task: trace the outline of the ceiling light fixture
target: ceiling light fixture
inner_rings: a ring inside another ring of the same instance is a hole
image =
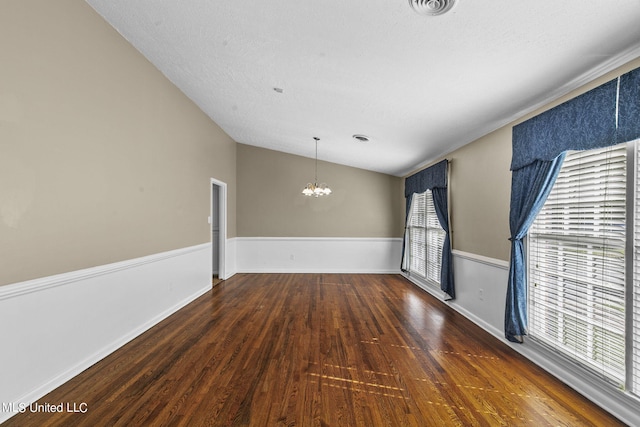
[[[331,194],[331,189],[325,183],[317,184],[317,176],[318,148],[318,144],[319,138],[314,137],[316,147],[315,162],[315,178],[313,183],[308,183],[302,191],[305,196],[313,196],[318,197]]]
[[[351,137],[354,139],[359,142],[368,142],[370,141],[370,137],[360,134],[355,134]]]
[[[411,6],[418,14],[430,16],[435,16],[443,14],[451,9],[455,3],[455,0],[408,0]]]

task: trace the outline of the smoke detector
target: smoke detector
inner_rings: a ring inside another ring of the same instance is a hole
[[[450,10],[453,6],[456,0],[409,0],[410,5],[418,14],[430,16],[435,16],[443,14]]]

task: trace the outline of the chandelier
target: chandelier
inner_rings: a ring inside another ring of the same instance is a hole
[[[305,196],[313,196],[318,197],[331,194],[331,189],[324,183],[318,184],[317,179],[318,145],[319,138],[314,137],[316,147],[315,162],[315,178],[313,183],[308,183],[302,191]]]

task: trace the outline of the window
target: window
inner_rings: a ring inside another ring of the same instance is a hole
[[[440,225],[435,210],[431,191],[427,189],[426,193],[414,194],[412,198],[411,213],[408,225],[409,231],[409,242],[410,246],[409,257],[409,271],[415,273],[424,278],[429,282],[440,284],[440,276],[442,257],[442,249],[446,234]]]
[[[640,232],[632,232],[639,216],[640,175],[636,171],[638,150],[637,141],[604,149],[568,153],[550,196],[530,229],[528,240],[529,272],[529,336],[621,388],[640,396],[640,286],[636,285],[640,277]],[[627,236],[634,238],[632,256],[626,256],[630,242]],[[627,200],[634,205],[636,209],[628,209]],[[634,153],[629,159],[627,153]]]

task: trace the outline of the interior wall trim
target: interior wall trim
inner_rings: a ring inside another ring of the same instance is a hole
[[[324,241],[331,242],[335,241],[342,242],[387,242],[391,241],[400,242],[404,240],[400,237],[274,237],[256,236],[254,237],[238,237],[235,239],[242,241],[282,241],[287,242],[291,241],[293,242],[297,241],[302,242],[306,241],[311,242],[317,242]]]
[[[133,268],[151,263],[159,262],[173,257],[180,256],[210,248],[210,243],[204,243],[199,245],[183,248],[123,261],[108,264],[65,273],[30,280],[2,286],[0,286],[0,301],[25,295],[33,292],[37,292],[56,287],[68,285],[76,282]]]
[[[453,249],[452,252],[457,258],[462,258],[500,268],[507,269],[509,268],[509,262],[499,259],[488,257],[481,255],[476,254],[462,251]]]

